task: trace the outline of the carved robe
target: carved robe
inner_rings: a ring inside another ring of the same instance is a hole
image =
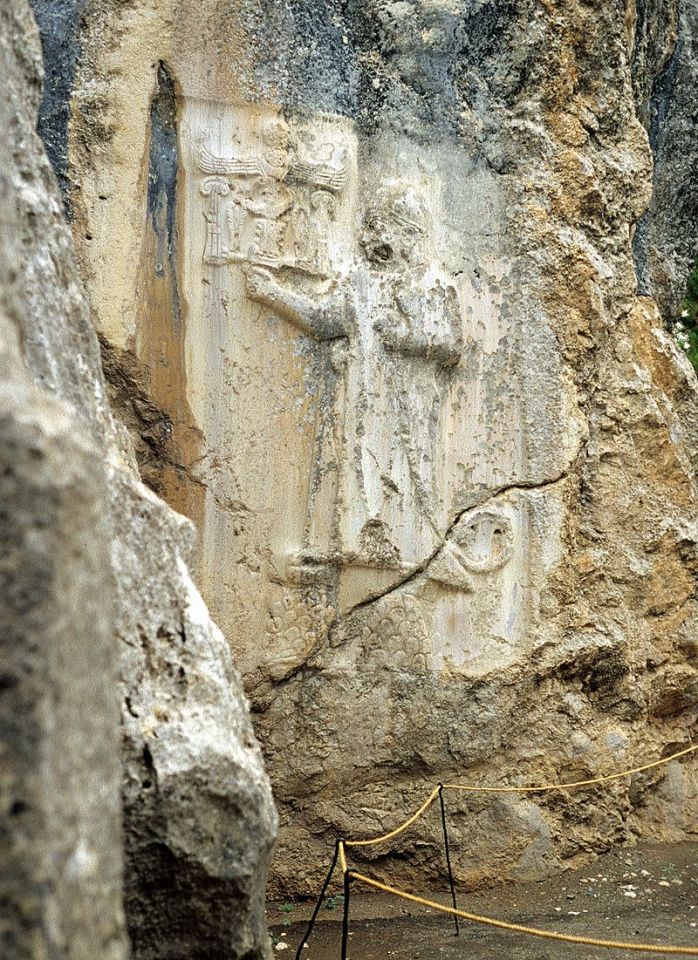
[[[446,521],[443,484],[443,411],[450,393],[448,367],[458,362],[462,349],[461,321],[455,291],[438,279],[421,274],[388,278],[367,271],[356,279],[354,309],[354,330],[350,342],[346,378],[343,461],[341,470],[339,525],[343,552],[349,557],[355,554],[360,565],[397,567],[419,563],[432,552],[444,532]]]

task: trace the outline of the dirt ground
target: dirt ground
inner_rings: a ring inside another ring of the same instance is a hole
[[[698,947],[698,842],[670,845],[641,845],[611,852],[587,867],[546,881],[513,885],[476,893],[459,893],[459,908],[505,920],[570,934],[609,939],[694,946]],[[383,894],[355,894],[351,897],[349,960],[503,960],[509,957],[524,960],[628,960],[659,955],[563,944],[461,921],[460,937],[455,938],[452,918]],[[274,957],[294,958],[313,905],[269,904],[268,917],[274,945]],[[342,906],[336,895],[341,887],[333,884],[334,897],[323,905],[315,930],[303,954],[303,960],[340,960]],[[445,904],[450,902],[449,897],[425,891],[424,896]]]

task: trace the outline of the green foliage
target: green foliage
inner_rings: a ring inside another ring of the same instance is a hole
[[[686,338],[687,342],[684,346],[683,342],[680,344],[684,350],[697,373],[698,373],[698,329],[694,328],[686,331]]]
[[[698,260],[697,260],[690,275],[689,276],[686,297],[682,305],[682,312],[685,311],[688,315],[690,325],[694,326],[698,326]]]
[[[343,894],[338,894],[340,895],[331,896],[327,898],[325,906],[327,910],[334,910],[338,906],[343,905],[345,899]]]
[[[294,905],[290,903],[286,902],[278,907],[280,912],[291,913],[294,909]]]
[[[698,373],[698,262],[697,260],[688,279],[686,296],[681,305],[680,315],[674,327],[675,340],[687,355],[694,368]]]

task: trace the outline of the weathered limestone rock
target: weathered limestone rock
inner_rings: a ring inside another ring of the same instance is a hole
[[[119,737],[115,655],[111,619],[113,596],[104,508],[108,502],[103,470],[91,447],[78,436],[66,410],[48,401],[20,374],[19,352],[12,359],[12,376],[3,376],[0,445],[2,513],[2,666],[0,734],[3,769],[0,785],[0,924],[0,949],[6,959],[48,956],[113,960],[125,957],[125,926],[123,920]]]
[[[60,224],[60,205],[48,189],[54,177],[35,146],[28,143],[40,93],[38,37],[28,9],[9,1],[0,8],[0,72],[4,78],[0,115],[3,137],[0,143],[0,955],[6,960],[42,960],[47,957],[75,960],[125,960],[126,942],[122,900],[121,778],[117,657],[113,631],[115,592],[109,557],[108,495],[100,447],[88,428],[78,426],[72,409],[32,382],[23,362],[19,336],[28,352],[27,334],[50,330],[71,307],[70,286],[53,284],[51,255],[61,260],[61,242],[68,248],[70,235]],[[36,235],[36,214],[44,227],[54,221],[48,236]],[[64,336],[63,349],[73,348],[70,336]],[[32,275],[26,271],[28,249]]]
[[[594,775],[684,746],[695,729],[698,530],[692,452],[697,403],[695,376],[663,332],[655,302],[638,294],[630,240],[651,196],[651,157],[642,107],[674,28],[669,11],[604,0],[409,0],[259,2],[102,0],[86,5],[72,39],[75,68],[64,140],[66,198],[105,355],[111,395],[132,434],[147,481],[201,529],[201,586],[243,669],[283,815],[276,884],[288,892],[308,890],[336,835],[383,833],[440,780],[533,781]],[[688,762],[572,797],[452,800],[458,876],[469,882],[541,874],[647,832],[656,838],[684,836],[696,819],[698,771]],[[371,855],[375,872],[406,881],[440,872],[438,823],[424,824],[416,853],[411,834]],[[650,51],[642,25],[654,16],[663,29]]]
[[[8,956],[119,960],[126,955],[122,903],[121,787],[125,849],[123,892],[135,958],[256,958],[270,955],[263,910],[266,870],[277,823],[270,790],[231,653],[188,574],[194,528],[140,483],[126,431],[112,420],[101,371],[99,347],[82,289],[56,183],[35,128],[40,91],[39,37],[27,5],[14,0],[0,12],[2,59],[10,74],[9,155],[0,159],[18,219],[2,216],[3,289],[10,269],[12,285],[5,311],[15,325],[27,374],[2,325],[1,435],[3,536],[3,644],[10,645],[1,675],[3,749],[13,760],[0,780],[2,811],[10,826],[2,835],[2,893],[9,903]],[[119,758],[118,699],[123,701],[123,749]]]
[[[634,247],[640,292],[656,298],[666,319],[676,320],[686,289],[686,279],[698,257],[698,177],[696,161],[695,133],[698,119],[695,91],[698,80],[698,3],[694,0],[657,0],[653,2],[638,2],[633,76],[640,117],[647,128],[654,158],[653,195],[647,211],[640,220],[634,239]]]
[[[125,645],[121,667],[125,696],[124,724],[125,738],[126,909],[135,957],[198,960],[268,956],[269,941],[264,920],[264,891],[276,820],[268,783],[229,646],[213,623],[186,567],[193,538],[191,525],[146,489],[116,472],[111,479],[115,510],[114,567],[118,572],[119,603],[118,633]]]

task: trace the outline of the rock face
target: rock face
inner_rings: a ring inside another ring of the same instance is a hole
[[[199,582],[242,667],[283,816],[275,884],[290,894],[315,883],[334,837],[381,833],[412,810],[437,780],[520,782],[590,777],[680,748],[694,731],[698,684],[695,666],[696,488],[690,453],[697,448],[695,375],[664,333],[655,301],[639,294],[630,241],[652,195],[652,155],[644,125],[674,31],[671,5],[579,0],[298,0],[284,4],[131,0],[127,5],[102,0],[86,5],[63,49],[76,51],[65,125],[52,150],[64,163],[65,195],[104,352],[110,395],[132,435],[145,479],[200,528]],[[698,787],[695,764],[677,764],[574,797],[451,801],[458,876],[467,882],[541,874],[647,832],[656,838],[685,836],[695,821]],[[408,882],[440,873],[438,822],[427,822],[416,851],[411,834],[371,856],[376,874]],[[50,4],[34,0],[41,21],[50,20]]]
[[[76,410],[66,402],[71,391],[68,368],[86,357],[76,310],[80,301],[68,282],[60,283],[57,271],[70,272],[70,237],[63,224],[48,162],[42,158],[32,129],[40,94],[40,58],[35,25],[26,6],[6,2],[0,11],[0,70],[5,81],[0,120],[4,133],[0,147],[0,954],[7,960],[52,957],[79,960],[125,960],[126,942],[122,897],[121,779],[117,651],[113,631],[115,592],[110,563],[108,490],[103,465],[103,449],[92,420],[86,415],[78,426]],[[37,356],[35,338],[58,335],[62,325],[63,349],[34,368],[35,385],[21,357]],[[85,380],[82,411],[97,410],[99,397]],[[63,397],[51,390],[58,378],[66,384]]]
[[[81,284],[56,182],[35,130],[41,87],[39,36],[27,4],[13,0],[0,11],[0,55],[11,102],[2,105],[3,130],[9,131],[0,156],[3,183],[1,219],[0,438],[2,513],[2,667],[0,692],[3,763],[0,783],[2,864],[0,870],[3,958],[71,957],[75,960],[120,960],[127,955],[123,905],[135,958],[256,958],[270,955],[263,910],[266,871],[277,823],[270,790],[232,654],[195,587],[188,568],[194,541],[193,527],[141,484],[127,432],[113,420],[107,400],[98,345]]]
[[[686,291],[686,278],[698,258],[698,178],[696,163],[695,131],[698,118],[695,89],[698,78],[698,4],[693,0],[665,0],[653,3],[644,1],[638,4],[633,76],[640,117],[647,128],[654,158],[653,191],[649,207],[640,221],[633,241],[640,292],[656,298],[666,319],[675,319]]]

